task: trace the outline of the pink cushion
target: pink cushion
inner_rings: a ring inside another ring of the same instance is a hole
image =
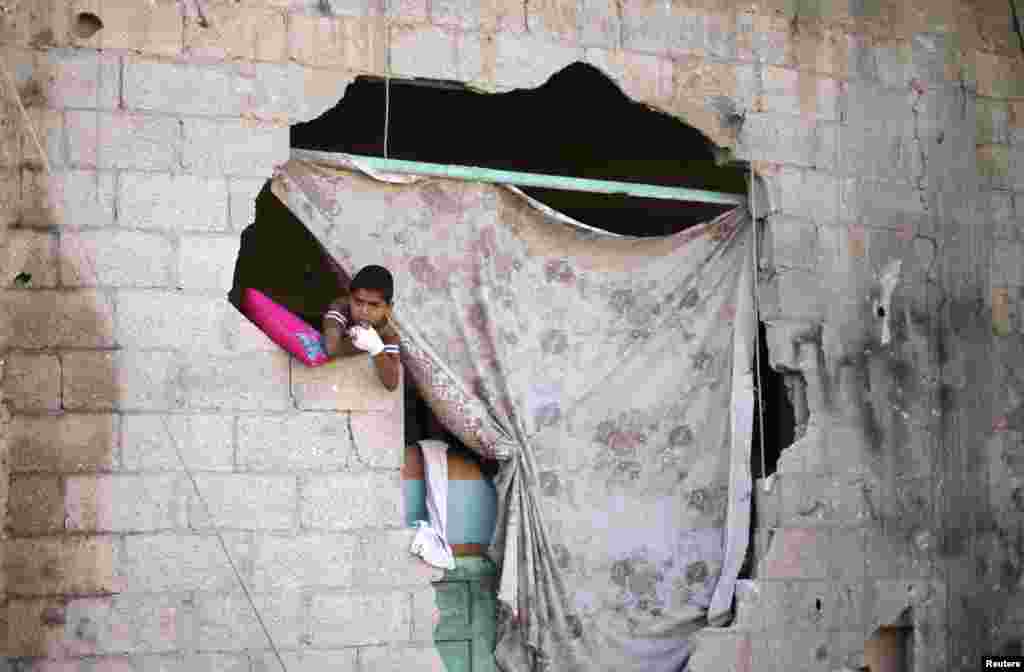
[[[257,290],[247,287],[242,296],[242,312],[273,341],[308,366],[313,367],[318,366],[328,361],[320,332]]]

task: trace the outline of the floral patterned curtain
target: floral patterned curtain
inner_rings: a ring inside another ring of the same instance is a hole
[[[497,665],[507,672],[547,670],[675,672],[686,667],[689,637],[696,629],[729,618],[734,585],[748,542],[750,492],[749,458],[753,399],[752,229],[747,211],[739,207],[710,222],[664,238],[630,238],[597,231],[551,211],[513,188],[451,180],[375,174],[344,156],[297,151],[275,177],[273,189],[350,274],[367,263],[385,264],[396,278],[394,321],[402,337],[405,369],[441,421],[469,447],[502,463],[497,479],[499,518],[490,552],[500,568]]]

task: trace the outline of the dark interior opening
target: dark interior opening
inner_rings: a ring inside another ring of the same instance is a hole
[[[781,452],[793,443],[796,437],[796,421],[795,410],[787,393],[785,376],[771,368],[767,342],[765,322],[759,321],[757,341],[759,350],[758,361],[758,370],[762,400],[755,386],[754,415],[751,456],[751,471],[753,478],[758,479],[775,473]],[[761,424],[764,428],[764,450],[763,470],[762,465]]]
[[[614,82],[593,66],[577,62],[558,72],[538,88],[498,94],[479,94],[457,83],[390,79],[387,144],[389,158],[595,179],[684,187],[740,194],[747,193],[746,166],[720,163],[721,152],[705,135],[677,119],[630,100]],[[677,232],[727,211],[731,206],[544,189],[524,188],[525,192],[559,211],[592,226],[625,235],[658,236]],[[291,127],[291,147],[375,156],[384,156],[385,79],[358,76],[335,107],[313,121]]]

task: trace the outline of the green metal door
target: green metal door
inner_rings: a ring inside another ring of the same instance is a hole
[[[493,655],[496,632],[496,571],[493,563],[482,557],[457,557],[455,569],[447,571],[443,580],[435,584],[437,604],[440,612],[440,619],[434,631],[434,637],[437,648],[449,672],[496,672]]]

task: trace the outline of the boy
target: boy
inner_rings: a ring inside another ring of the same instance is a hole
[[[398,385],[400,377],[399,337],[389,321],[393,296],[393,279],[391,273],[382,266],[370,265],[363,268],[353,277],[347,293],[333,301],[324,317],[323,328],[326,353],[330,358],[352,356],[366,351],[370,354],[381,382],[389,390],[394,390]]]

